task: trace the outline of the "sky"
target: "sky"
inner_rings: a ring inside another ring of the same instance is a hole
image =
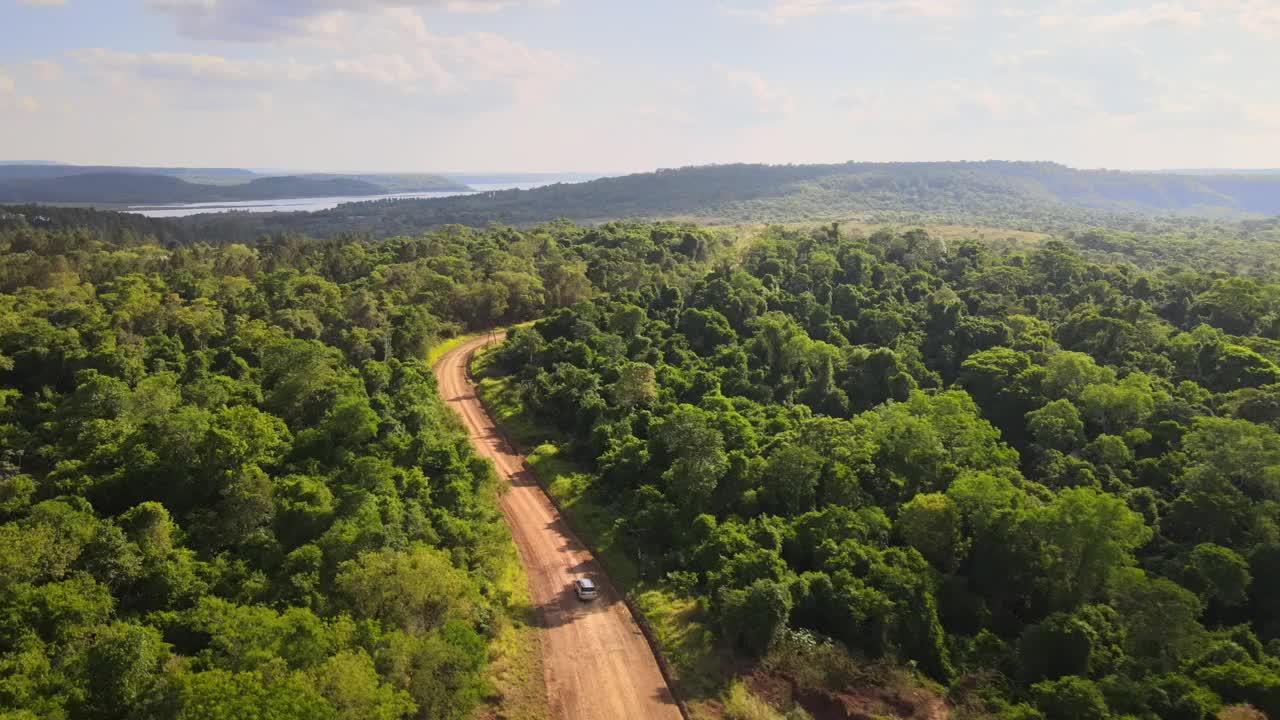
[[[444,0],[0,0],[0,159],[131,165],[220,166],[355,171],[555,171],[622,172],[711,163],[965,160],[1050,160],[1087,168],[1280,167],[1280,0]]]

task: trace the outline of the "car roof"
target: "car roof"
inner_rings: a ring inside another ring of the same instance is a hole
[[[579,578],[576,582],[580,585],[584,587],[594,587],[594,583],[590,579],[586,578]]]

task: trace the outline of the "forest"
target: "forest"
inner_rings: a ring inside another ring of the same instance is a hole
[[[463,331],[538,318],[602,295],[678,283],[723,243],[717,234],[688,226],[615,224],[589,230],[560,223],[532,230],[453,228],[385,241],[349,236],[326,241],[276,235],[248,245],[163,242],[119,224],[115,215],[40,210],[6,214],[0,238],[0,716],[8,720],[79,718],[461,719],[495,701],[488,667],[495,635],[513,611],[496,579],[513,548],[496,510],[494,473],[473,452],[456,419],[438,398],[427,355],[442,339]]]
[[[1120,718],[1205,720],[1246,705],[1280,718],[1280,278],[1267,222],[1231,240],[1194,232],[1088,230],[1033,244],[946,239],[924,230],[851,231],[836,224],[741,233],[673,223],[548,224],[527,229],[452,227],[390,238],[339,232],[324,240],[289,233],[198,242],[160,222],[119,214],[24,206],[0,215],[0,718],[471,718],[502,700],[491,673],[497,638],[518,611],[497,580],[512,551],[495,506],[496,481],[438,397],[428,358],[446,337],[529,321],[486,359],[486,372],[507,382],[523,419],[557,439],[623,554],[645,584],[688,602],[734,667],[774,668],[778,656],[798,657],[816,680],[836,690],[869,667],[899,667],[940,688],[953,717],[1058,720]]]
[[[198,215],[181,221],[207,238],[215,236],[247,241],[261,233],[290,231],[322,236],[341,231],[389,236],[452,223],[480,226],[492,222],[524,226],[565,218],[585,223],[611,219],[678,219],[717,224],[839,221],[861,217],[877,223],[922,222],[970,223],[1058,232],[1082,228],[1128,228],[1150,222],[1152,216],[1193,220],[1193,226],[1214,219],[1233,221],[1280,215],[1280,177],[1272,175],[1189,175],[1083,170],[1045,162],[851,163],[823,165],[766,165],[736,164],[687,167],[540,187],[430,199],[382,200],[346,204],[316,213],[224,215]]]
[[[721,255],[702,278],[600,295],[510,334],[485,371],[511,385],[523,415],[563,439],[559,450],[588,469],[582,491],[645,581],[694,601],[721,645],[756,662],[801,647],[807,671],[841,683],[833,656],[914,668],[942,687],[955,717],[1060,720],[1119,718],[1203,720],[1232,708],[1233,718],[1280,714],[1280,281],[1185,265],[1177,246],[1144,245],[1141,267],[1113,246],[1104,260],[1079,243],[1057,240],[1026,248],[997,249],[976,241],[946,242],[923,231],[855,233],[831,226],[809,230],[770,229],[735,253]]]

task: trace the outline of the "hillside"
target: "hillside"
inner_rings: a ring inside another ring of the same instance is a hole
[[[438,175],[422,174],[318,174],[267,176],[237,168],[146,168],[43,165],[13,165],[0,167],[0,203],[65,203],[103,205],[158,204],[261,200],[307,197],[368,196],[405,192],[466,191],[468,186]]]
[[[976,162],[972,163],[852,163],[829,165],[720,165],[682,168],[524,190],[510,190],[447,198],[348,204],[317,213],[236,219],[240,231],[301,231],[319,235],[352,230],[387,235],[451,223],[482,225],[495,222],[524,226],[563,217],[575,220],[682,218],[721,223],[823,221],[873,214],[878,221],[903,212],[954,221],[976,218],[1024,224],[1033,218],[1038,227],[1060,230],[1080,224],[1110,224],[1112,216],[1178,215],[1237,218],[1280,214],[1280,177],[1261,175],[1194,176],[1078,170],[1051,163]],[[228,220],[204,217],[188,221],[212,232]]]
[[[72,165],[55,163],[14,162],[0,165],[0,180],[45,179],[89,174],[112,173],[144,175],[159,175],[184,178],[190,180],[205,179],[221,182],[243,182],[259,176],[252,171],[240,168],[197,168],[163,167],[101,166]]]
[[[24,203],[35,202],[101,204],[154,204],[265,200],[287,198],[378,195],[390,192],[387,188],[369,181],[348,177],[261,177],[244,183],[215,185],[191,182],[170,176],[110,172],[76,175],[44,179],[0,181],[0,202]]]

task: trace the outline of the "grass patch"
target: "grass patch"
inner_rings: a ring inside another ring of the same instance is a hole
[[[730,687],[724,699],[723,713],[726,720],[785,720],[784,716],[762,699],[754,694],[743,681],[735,681]]]
[[[430,348],[426,358],[428,365],[433,367],[444,355],[468,341],[480,336],[485,333],[472,333],[459,335],[454,337],[442,340]]]
[[[638,592],[634,598],[635,604],[646,617],[685,693],[694,698],[712,698],[723,690],[726,679],[725,667],[731,659],[718,647],[704,611],[696,600],[661,587],[651,587]]]
[[[480,377],[476,385],[478,394],[489,414],[515,444],[523,450],[539,445],[548,434],[523,415],[519,397],[511,377],[482,377],[477,372],[476,377]],[[479,363],[472,368],[480,368]]]

